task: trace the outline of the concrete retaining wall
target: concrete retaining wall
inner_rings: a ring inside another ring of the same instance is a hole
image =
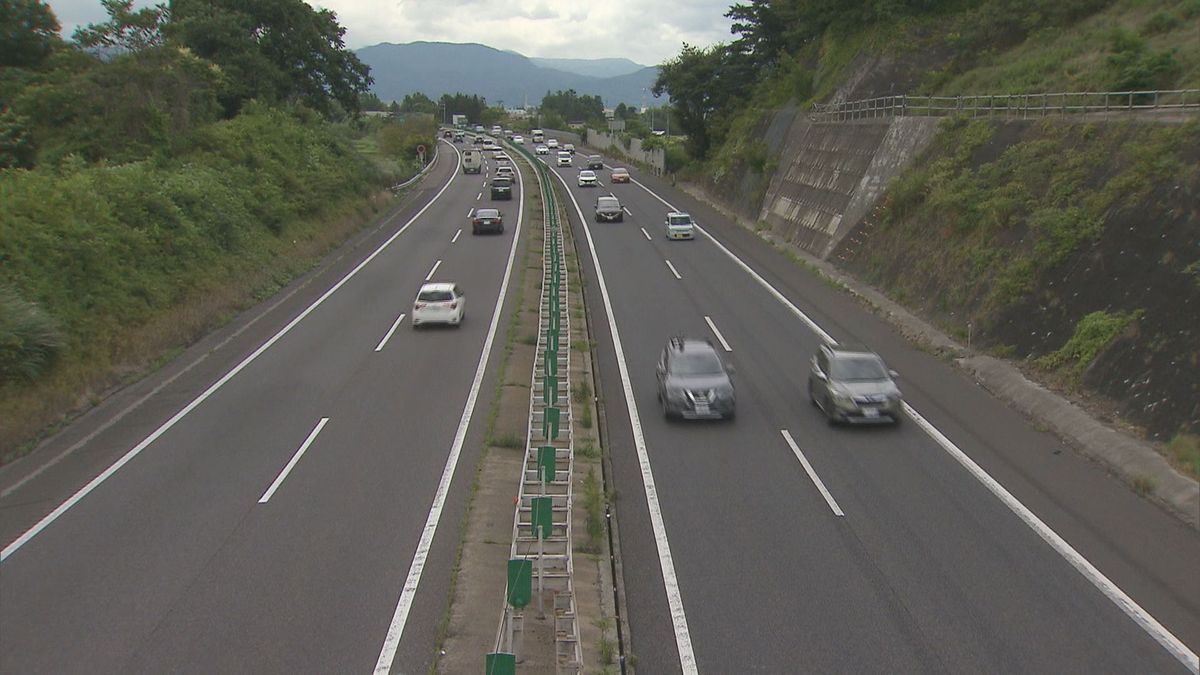
[[[824,259],[871,209],[890,183],[931,141],[939,120],[928,118],[908,118],[850,123],[815,123],[792,110],[780,110],[776,123],[791,118],[791,124],[779,158],[779,168],[772,179],[758,218],[769,225],[774,234]],[[780,124],[773,123],[772,128],[777,131]]]
[[[586,142],[588,146],[610,153],[614,150],[633,161],[651,167],[659,176],[665,171],[665,152],[662,148],[652,149],[643,149],[641,139],[632,138],[628,150],[616,135],[588,129]]]

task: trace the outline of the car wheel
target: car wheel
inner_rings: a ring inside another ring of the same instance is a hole
[[[810,380],[807,385],[808,395],[812,406],[820,408],[819,407],[813,388],[812,382]]]
[[[829,396],[824,396],[823,403],[820,407],[823,413],[825,414],[827,422],[830,426],[836,426],[838,422],[836,414],[830,411],[833,410]]]

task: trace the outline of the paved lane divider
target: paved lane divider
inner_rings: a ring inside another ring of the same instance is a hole
[[[328,422],[328,416],[321,419],[265,492],[263,494],[258,501],[259,504],[266,504],[274,494]]]
[[[387,332],[383,337],[374,350],[376,352],[380,352],[393,335],[402,321],[406,317],[406,313],[401,313],[391,326]]]
[[[461,235],[463,230],[459,228],[454,236],[451,241],[452,244],[457,242],[457,241]]]
[[[669,259],[664,261],[668,267],[673,275],[677,280],[681,280],[682,278],[680,274],[674,266]]]
[[[982,484],[1053,549],[1150,636],[1193,673],[1200,675],[1200,656],[1192,651],[1073,548],[963,452],[938,429],[906,402],[903,409],[911,419],[945,451],[966,468],[969,474]],[[696,226],[699,231],[809,327],[826,343],[836,345],[837,341],[789,300],[782,293],[703,228]],[[632,180],[642,189],[672,210],[677,210],[669,202],[637,180]]]
[[[379,675],[391,670],[439,523],[473,414],[494,342],[508,289],[522,231],[524,204],[523,198],[519,203],[516,225],[504,273],[484,344],[458,426],[424,526],[386,634],[373,672]]]
[[[680,661],[680,668],[684,675],[696,675],[698,671],[695,656],[664,520],[638,410],[634,398],[631,380],[611,300],[588,221],[566,182],[558,172],[551,172],[562,183],[565,192],[571,200],[584,230],[595,271],[616,356],[623,394],[629,418],[643,482],[646,499],[666,595]]]
[[[785,429],[780,431],[785,441],[791,449],[814,484],[822,495],[834,514],[839,517],[844,517],[844,514],[831,494],[821,480],[793,438],[788,430]]]
[[[705,321],[720,343],[726,352],[732,352],[732,349],[721,333],[717,328],[715,324],[709,316],[704,316]]]
[[[492,652],[485,655],[485,673],[514,673],[524,635],[546,626],[535,624],[526,629],[527,607],[536,603],[536,617],[545,620],[548,595],[553,617],[554,659],[557,673],[581,673],[583,662],[574,585],[573,524],[574,441],[570,395],[571,335],[568,302],[567,274],[558,204],[544,166],[523,148],[516,147],[532,165],[538,177],[543,205],[543,273],[535,363],[531,377],[529,413],[523,465],[514,512],[504,604]]]
[[[81,488],[19,537],[0,551],[0,562],[6,559],[35,537],[153,443],[194,409],[200,405],[290,331],[365,267],[399,237],[443,195],[458,175],[461,165],[461,155],[456,148],[456,166],[440,190],[400,228],[299,314],[254,351],[119,459]]]
[[[652,241],[652,238],[650,234],[646,231],[644,227],[640,227],[639,229],[640,229],[642,233],[648,241]]]

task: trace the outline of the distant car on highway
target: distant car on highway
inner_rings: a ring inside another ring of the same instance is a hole
[[[504,232],[503,216],[497,209],[491,208],[484,208],[476,210],[472,219],[472,234],[477,235],[487,231],[500,234]]]
[[[588,170],[582,170],[578,173],[577,180],[578,187],[598,187],[598,178],[594,171]]]
[[[429,323],[441,323],[453,325],[460,325],[465,316],[465,295],[455,283],[426,283],[421,288],[414,302],[412,310],[412,325],[414,329]]]
[[[667,214],[665,225],[667,238],[672,240],[683,239],[694,239],[694,222],[689,214],[681,212],[671,212]]]
[[[500,164],[496,169],[496,177],[506,177],[511,179],[515,179],[515,171],[511,164]]]
[[[520,135],[513,135],[511,140],[515,144],[524,144],[525,142],[524,136]]]
[[[630,183],[630,174],[626,168],[618,167],[612,170],[610,180],[611,183]]]
[[[602,196],[597,198],[594,208],[595,219],[597,222],[606,221],[610,221],[623,222],[624,210],[618,199],[614,196]]]
[[[562,149],[574,155],[576,151],[575,147],[572,143],[567,143],[562,146]]]
[[[599,170],[603,169],[603,161],[601,155],[589,155],[586,160],[586,168],[595,170]]]
[[[493,159],[499,161],[509,161],[509,159],[502,149],[498,148],[493,152]]]
[[[462,165],[464,174],[481,173],[483,161],[482,154],[478,149],[468,149],[463,152],[463,161]]]
[[[549,148],[545,145],[537,145],[535,148],[535,153],[538,155],[549,155]]]
[[[879,356],[861,345],[822,345],[811,359],[808,387],[810,401],[824,412],[829,423],[834,424],[841,422],[858,423],[900,422],[902,413],[902,395],[894,380],[898,375],[887,367]]]
[[[460,143],[464,142],[465,138],[465,134],[460,131],[454,132],[453,142]]]
[[[658,397],[664,417],[705,418],[734,418],[736,410],[736,395],[729,371],[710,342],[705,340],[677,337],[671,339],[661,353],[656,369]]]
[[[445,138],[451,138],[453,137],[453,133],[451,130],[447,129],[443,130],[442,137]]]
[[[549,149],[555,149],[559,148],[559,144],[557,139],[551,138],[546,140],[546,144]]]
[[[491,179],[490,190],[490,195],[492,200],[512,200],[512,178],[497,175]]]
[[[570,154],[564,151],[557,152],[556,165],[559,167],[570,167],[572,164],[572,158]]]

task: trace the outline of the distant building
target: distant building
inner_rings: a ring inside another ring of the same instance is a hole
[[[506,110],[506,114],[513,119],[527,119],[530,115],[529,111],[524,108],[510,108]]]

